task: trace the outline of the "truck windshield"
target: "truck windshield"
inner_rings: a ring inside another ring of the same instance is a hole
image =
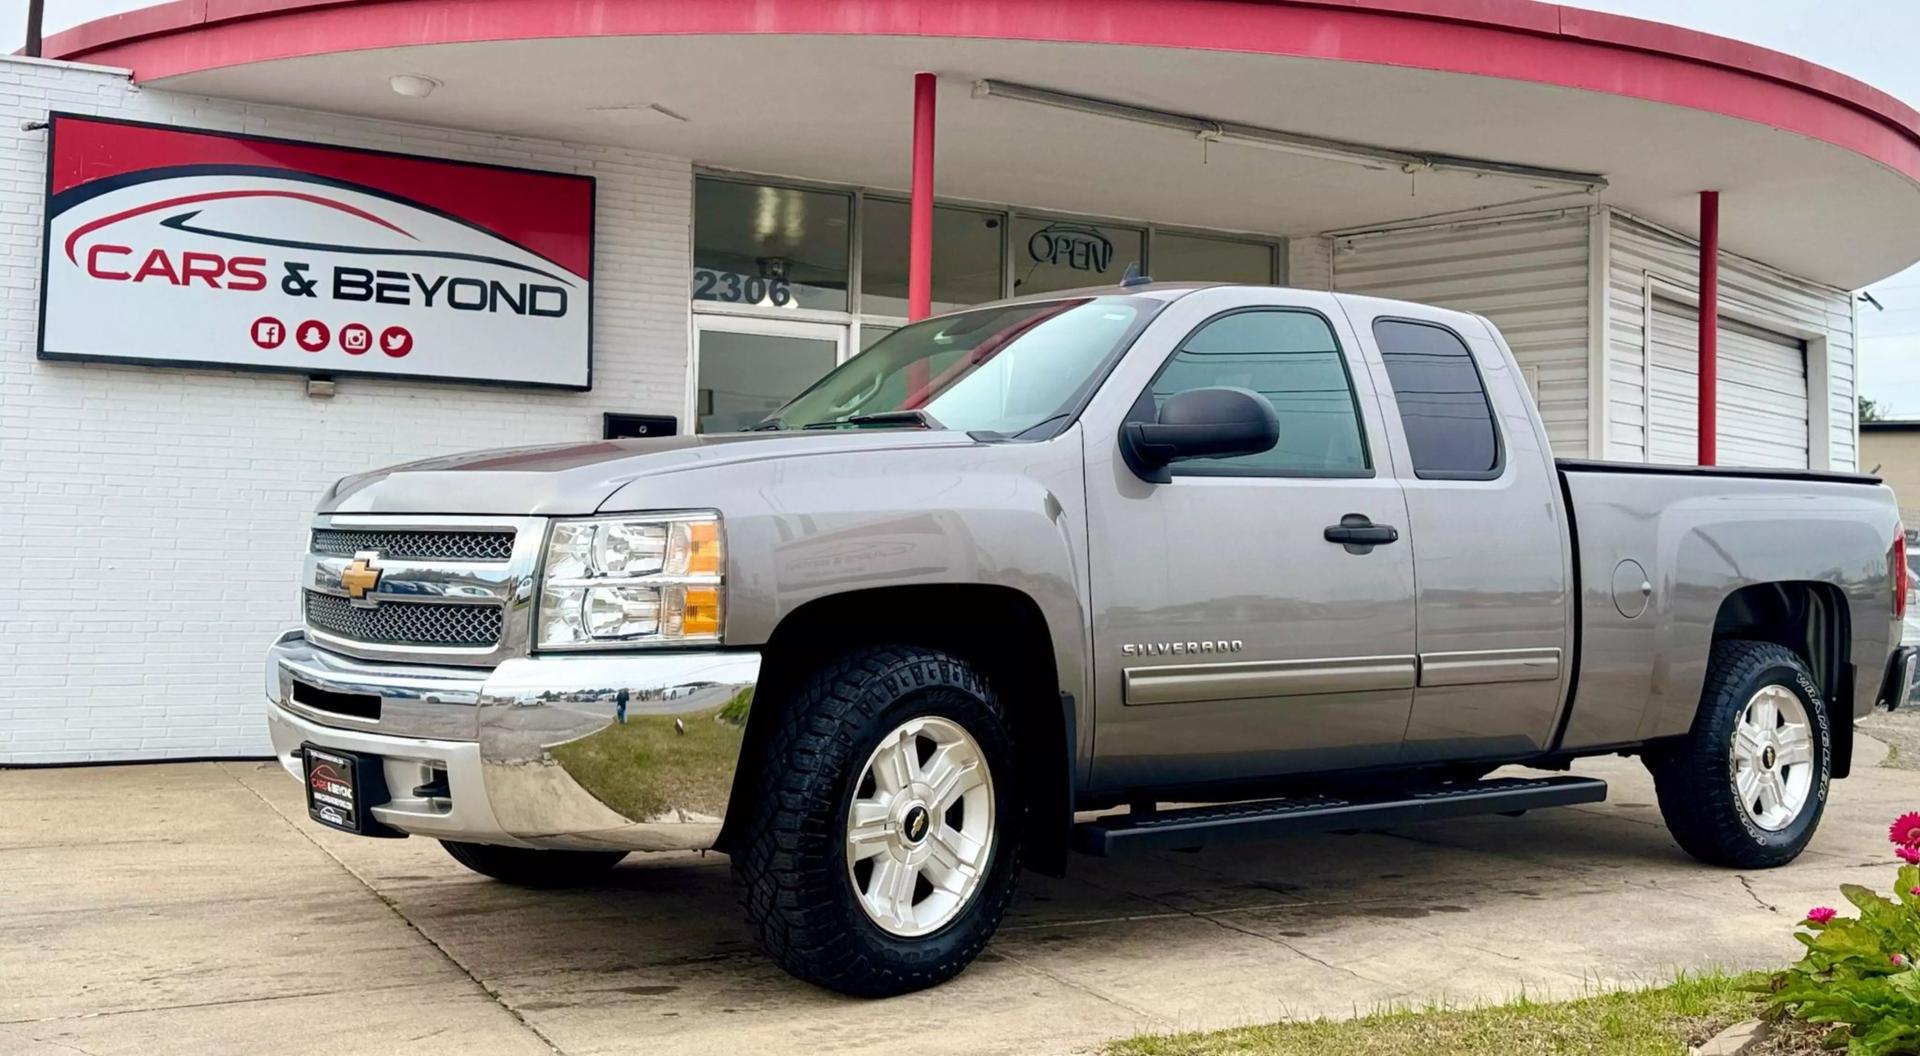
[[[756,428],[942,428],[1012,437],[1061,420],[1072,412],[1149,319],[1160,302],[1138,297],[1110,296],[1012,304],[961,312],[902,327],[834,370]]]

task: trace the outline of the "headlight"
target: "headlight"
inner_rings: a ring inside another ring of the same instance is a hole
[[[720,638],[723,598],[723,547],[718,514],[710,513],[554,521],[547,540],[537,615],[538,649],[591,648],[630,644],[713,641]]]

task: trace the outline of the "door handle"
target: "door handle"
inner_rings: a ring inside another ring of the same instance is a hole
[[[1399,539],[1397,529],[1388,525],[1376,525],[1364,514],[1347,514],[1342,517],[1340,524],[1326,527],[1323,534],[1327,541],[1344,545],[1348,552],[1359,554],[1367,553],[1375,546],[1393,543]]]

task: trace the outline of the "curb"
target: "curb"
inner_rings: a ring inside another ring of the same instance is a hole
[[[1742,1056],[1766,1038],[1769,1032],[1767,1024],[1758,1020],[1749,1020],[1729,1026],[1704,1043],[1691,1049],[1691,1056]]]

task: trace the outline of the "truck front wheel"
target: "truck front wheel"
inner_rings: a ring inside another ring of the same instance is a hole
[[[757,768],[748,829],[732,858],[733,875],[757,943],[788,972],[805,981],[858,996],[888,996],[935,985],[959,973],[978,955],[996,928],[1012,896],[1023,821],[1006,715],[990,685],[969,662],[936,649],[888,646],[857,649],[825,664],[783,703]]]
[[[1799,656],[1778,644],[1726,639],[1713,646],[1699,710],[1688,736],[1648,753],[1660,807],[1672,835],[1685,851],[1708,863],[1739,868],[1767,868],[1784,865],[1796,858],[1812,837],[1825,806],[1831,771],[1830,722],[1820,691]]]
[[[625,857],[625,852],[554,850],[522,848],[441,840],[441,844],[451,857],[471,870],[494,879],[524,887],[545,888],[575,886],[592,882],[600,878]]]

